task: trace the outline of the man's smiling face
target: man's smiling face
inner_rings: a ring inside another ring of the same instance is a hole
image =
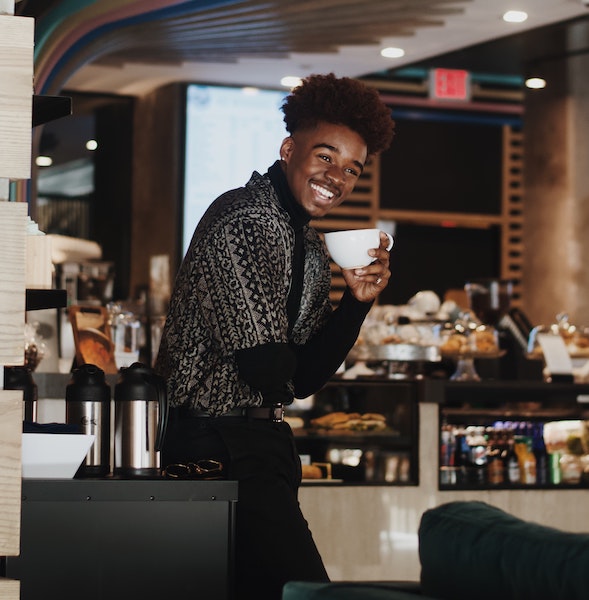
[[[346,126],[322,122],[312,129],[299,130],[283,141],[280,153],[289,187],[296,200],[313,219],[325,216],[328,212],[342,203],[353,189],[363,169],[367,156],[367,146],[361,136]]]

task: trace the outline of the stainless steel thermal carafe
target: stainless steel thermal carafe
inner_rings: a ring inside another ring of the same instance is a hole
[[[82,464],[76,473],[76,477],[101,477],[110,473],[110,416],[111,390],[106,381],[104,371],[94,364],[84,364],[74,370],[71,379],[66,388],[66,423],[76,425],[80,428],[80,433],[95,435],[95,440]]]
[[[160,452],[167,421],[167,397],[164,379],[154,374],[150,368],[141,363],[133,363],[130,367],[120,369],[114,393],[115,405],[115,436],[114,475],[121,477],[152,477],[160,474]]]

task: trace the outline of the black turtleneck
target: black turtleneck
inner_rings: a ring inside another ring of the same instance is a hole
[[[291,225],[295,231],[302,230],[302,228],[310,222],[311,218],[302,206],[296,200],[290,189],[284,172],[281,165],[281,161],[277,160],[268,170],[267,175],[271,182],[276,192],[281,205],[288,212],[291,219]]]
[[[295,233],[295,239],[292,264],[291,286],[287,302],[287,311],[290,335],[298,314],[302,293],[304,273],[304,260],[305,256],[303,230],[304,226],[308,224],[311,218],[301,205],[295,199],[290,189],[280,162],[276,161],[268,170],[268,176],[277,193],[281,206],[288,212],[291,225]]]

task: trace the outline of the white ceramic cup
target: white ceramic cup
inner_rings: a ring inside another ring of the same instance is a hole
[[[326,245],[331,257],[336,264],[343,269],[351,269],[365,267],[376,260],[368,254],[368,250],[380,247],[380,229],[356,229],[354,230],[345,230],[326,233],[324,235]],[[386,233],[389,239],[389,244],[386,251],[391,249],[393,245],[393,238],[390,234]]]

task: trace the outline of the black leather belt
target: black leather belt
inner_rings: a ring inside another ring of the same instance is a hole
[[[284,421],[284,408],[282,404],[276,404],[269,407],[255,407],[237,408],[220,415],[212,415],[209,413],[195,409],[182,409],[183,413],[191,417],[198,418],[213,418],[236,417],[264,420],[279,423]]]

